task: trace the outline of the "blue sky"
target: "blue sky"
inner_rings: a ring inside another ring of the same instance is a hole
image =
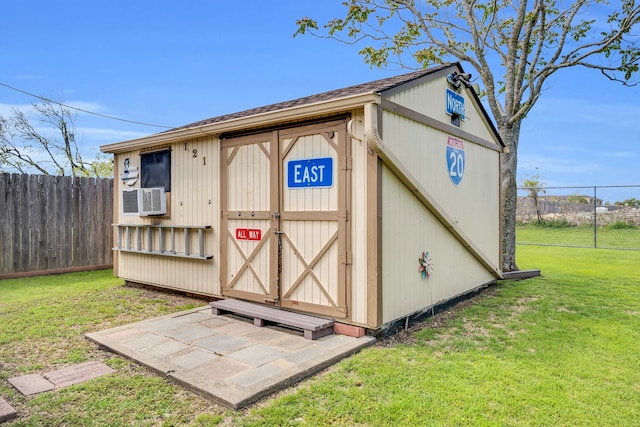
[[[59,99],[68,104],[103,114],[135,121],[166,126],[178,126],[207,118],[403,73],[400,69],[370,69],[356,52],[361,48],[308,36],[293,38],[296,18],[310,16],[322,21],[342,14],[341,0],[221,1],[194,1],[172,2],[121,0],[98,2],[82,0],[24,0],[3,3],[0,30],[0,82],[43,96]],[[536,173],[550,186],[640,185],[640,87],[629,88],[607,80],[596,71],[574,69],[559,73],[550,80],[542,97],[523,123],[519,152],[519,178]],[[88,157],[94,157],[100,145],[139,137],[163,130],[79,113],[76,121],[77,139]],[[0,86],[0,114],[8,115],[11,107],[25,108],[36,99]],[[599,195],[611,202],[629,197],[640,198],[640,188],[621,190],[599,190]]]

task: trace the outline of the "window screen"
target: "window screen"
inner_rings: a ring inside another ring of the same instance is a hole
[[[171,150],[165,150],[163,151],[151,152],[141,154],[141,184],[142,188],[163,187],[167,193],[171,191]]]

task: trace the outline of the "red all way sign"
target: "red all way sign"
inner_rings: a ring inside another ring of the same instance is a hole
[[[244,240],[261,241],[261,231],[262,230],[258,229],[236,228],[236,240]]]

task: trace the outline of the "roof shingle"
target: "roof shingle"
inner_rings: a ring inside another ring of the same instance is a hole
[[[202,126],[250,116],[292,108],[346,97],[372,93],[379,93],[393,88],[411,81],[436,72],[444,68],[450,67],[452,64],[447,63],[436,67],[416,71],[400,75],[329,91],[305,97],[259,107],[215,117],[199,121],[172,129],[171,131]]]

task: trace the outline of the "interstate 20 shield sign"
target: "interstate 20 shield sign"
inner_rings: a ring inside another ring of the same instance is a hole
[[[457,139],[452,137],[448,137],[446,153],[447,161],[447,168],[451,182],[457,187],[463,179],[465,167],[465,154],[463,141]]]

